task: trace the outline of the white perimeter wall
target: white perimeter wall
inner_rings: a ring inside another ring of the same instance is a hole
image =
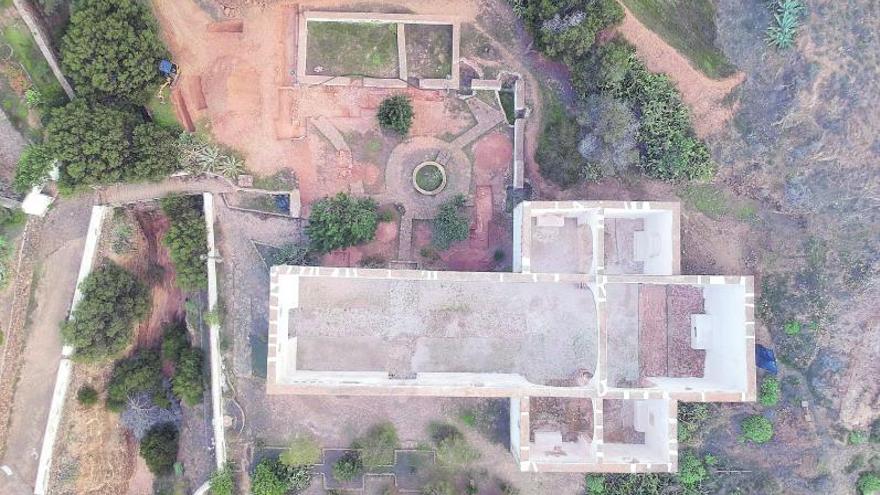
[[[749,375],[747,371],[745,328],[745,287],[741,285],[707,285],[703,289],[705,312],[713,316],[713,333],[710,346],[706,351],[706,358],[704,378],[724,389],[743,391],[747,390],[746,380]]]

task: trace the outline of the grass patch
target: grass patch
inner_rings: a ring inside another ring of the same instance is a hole
[[[714,219],[718,219],[729,213],[730,209],[727,198],[722,191],[710,185],[689,185],[683,189],[680,195],[688,206]]]
[[[412,77],[431,79],[443,79],[451,77],[452,69],[451,57],[452,53],[452,25],[433,25],[407,24],[405,26],[408,72]]]
[[[643,23],[691,61],[698,69],[711,78],[723,78],[734,73],[737,69],[727,58],[716,45],[717,29],[715,23],[716,10],[712,0],[622,0],[623,4]]]
[[[393,78],[399,75],[396,24],[387,24],[335,22],[308,22],[308,44],[307,61],[309,74],[345,76],[358,76],[382,78]]]
[[[511,90],[503,90],[499,92],[499,98],[508,124],[513,125],[516,119],[514,96],[514,92]]]
[[[183,129],[175,113],[169,97],[165,99],[164,104],[155,94],[148,103],[147,108],[151,117],[156,124],[169,129],[179,131]]]
[[[19,61],[27,72],[37,89],[44,93],[44,97],[61,95],[62,91],[50,68],[46,62],[30,33],[25,26],[16,23],[5,27],[2,32],[2,40],[13,49],[15,59]]]

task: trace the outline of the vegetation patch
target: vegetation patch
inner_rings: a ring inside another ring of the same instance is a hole
[[[333,197],[326,197],[313,203],[308,225],[306,229],[312,249],[319,253],[326,253],[334,250],[361,244],[371,241],[374,237],[378,223],[377,204],[371,198],[356,198],[343,193],[339,193]]]
[[[449,248],[452,244],[466,240],[469,236],[470,220],[466,213],[466,199],[463,195],[459,194],[439,206],[439,211],[432,224],[432,243],[437,249],[444,250]]]
[[[545,107],[544,127],[539,142],[535,157],[542,175],[563,188],[567,188],[587,180],[596,180],[599,176],[599,172],[594,163],[590,162],[579,153],[579,144],[581,137],[581,128],[576,119],[569,113],[558,99],[551,96]]]
[[[166,396],[161,369],[161,359],[157,352],[149,350],[139,352],[128,358],[118,361],[114,366],[107,389],[107,408],[116,412],[123,411],[130,399],[141,394],[147,394],[153,403],[166,409],[170,404]]]
[[[428,193],[432,193],[439,192],[445,182],[445,174],[440,165],[432,162],[425,162],[417,167],[414,172],[414,180],[417,188]]]
[[[397,38],[397,25],[392,23],[367,23],[320,21],[309,21],[308,25],[307,56],[309,74],[341,76],[359,76],[379,78],[396,78],[399,74]]]
[[[767,443],[773,437],[773,425],[768,419],[760,415],[753,415],[744,419],[741,424],[743,441],[750,441],[757,444]]]
[[[311,473],[309,467],[299,466],[293,467],[284,465],[276,459],[263,459],[255,468],[251,478],[251,494],[256,495],[285,495],[291,492],[300,492],[309,486],[311,482]]]
[[[680,402],[678,409],[678,439],[679,443],[686,444],[690,443],[709,419],[711,415],[709,405],[704,403],[696,403]]]
[[[362,437],[357,439],[352,443],[351,448],[360,450],[360,459],[364,467],[368,472],[382,466],[389,466],[394,464],[395,458],[395,451],[399,446],[398,435],[392,423],[382,423],[374,426]]]
[[[715,5],[712,0],[698,0],[694,1],[676,0],[622,0],[624,5],[644,24],[660,36],[675,49],[687,57],[698,69],[711,78],[722,78],[733,74],[736,68],[717,46],[716,11]]]
[[[306,435],[298,435],[291,442],[288,448],[280,457],[280,462],[287,466],[295,467],[298,466],[308,466],[316,464],[321,460],[321,449],[317,442],[313,437]]]
[[[177,427],[172,423],[164,423],[155,426],[149,430],[141,441],[139,452],[151,472],[158,475],[170,473],[176,461],[179,442],[179,433]]]
[[[186,291],[200,290],[207,287],[207,269],[205,260],[208,254],[207,249],[207,229],[202,210],[202,201],[200,196],[169,196],[161,200],[161,208],[170,221],[170,226],[163,239],[163,243],[168,249],[175,269],[177,286]]]
[[[452,76],[452,25],[405,24],[407,67],[409,76],[427,79],[446,79]]]
[[[82,298],[68,321],[62,326],[62,335],[66,343],[74,347],[74,358],[81,361],[96,361],[117,355],[129,345],[135,324],[146,315],[150,304],[150,296],[147,288],[130,273],[117,265],[108,263],[92,272],[82,283],[80,287]]]
[[[504,112],[506,120],[509,125],[514,125],[516,120],[515,103],[515,95],[513,89],[504,89],[498,93],[498,95],[502,109]]]
[[[401,135],[405,135],[409,132],[414,116],[411,100],[406,95],[396,95],[385,99],[380,105],[377,115],[378,120],[381,127],[395,132]]]
[[[352,481],[364,474],[364,465],[359,452],[352,450],[345,452],[334,464],[332,470],[334,478],[340,481],[347,482]]]
[[[787,49],[792,47],[796,36],[799,29],[801,20],[805,13],[806,8],[800,0],[769,0],[767,3],[773,15],[773,21],[767,30],[767,41],[770,45],[780,49]]]
[[[772,407],[778,404],[780,397],[780,382],[775,376],[766,376],[762,379],[761,383],[758,400],[764,407]]]
[[[210,493],[213,495],[234,495],[235,491],[235,480],[232,464],[228,464],[213,474],[210,479]]]

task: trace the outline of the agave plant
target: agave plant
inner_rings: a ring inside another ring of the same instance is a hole
[[[771,2],[770,6],[774,13],[775,24],[770,26],[767,30],[767,40],[770,45],[780,49],[787,49],[793,46],[795,37],[800,23],[800,19],[803,14],[805,9],[800,0],[776,0]]]
[[[245,169],[243,161],[217,145],[192,134],[182,133],[178,143],[180,167],[194,174],[203,174],[207,173],[221,175],[229,178],[233,178],[243,173]]]

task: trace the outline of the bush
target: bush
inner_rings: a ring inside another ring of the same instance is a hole
[[[702,459],[690,452],[686,452],[681,457],[679,464],[679,472],[677,476],[679,483],[688,488],[693,489],[697,487],[708,478],[708,471],[706,466]]]
[[[440,205],[438,213],[434,219],[432,225],[432,244],[438,249],[443,250],[447,249],[454,243],[466,240],[469,236],[470,230],[470,222],[469,218],[465,213],[465,206],[466,200],[465,196],[459,194]]]
[[[743,439],[759,444],[768,442],[773,437],[773,425],[768,419],[760,415],[752,415],[743,420],[741,424],[743,435]]]
[[[61,181],[68,186],[114,183],[124,180],[128,171],[125,166],[130,154],[130,145],[128,137],[133,121],[133,116],[115,108],[98,104],[90,105],[81,100],[75,100],[51,111],[45,134],[46,138],[45,144],[46,152],[61,162]]]
[[[567,188],[586,180],[594,180],[598,178],[597,167],[582,156],[579,150],[579,144],[581,137],[581,128],[576,119],[569,114],[559,101],[553,100],[548,104],[544,127],[538,145],[535,158],[538,163],[541,175],[563,188]]]
[[[252,477],[252,495],[284,495],[291,491],[301,491],[308,487],[311,482],[311,475],[310,468],[303,466],[290,467],[284,465],[275,459],[263,459],[256,467]]]
[[[162,332],[163,335],[161,348],[162,352],[162,358],[175,364],[180,359],[181,353],[190,348],[189,335],[186,327],[183,322],[169,324],[164,326]]]
[[[360,454],[356,451],[346,451],[334,464],[332,469],[334,478],[342,482],[352,481],[364,473],[364,465],[361,459]]]
[[[235,489],[235,482],[233,470],[231,465],[227,464],[224,468],[215,472],[210,479],[210,491],[211,495],[234,495]]]
[[[710,417],[710,413],[708,405],[703,403],[694,403],[680,402],[678,410],[678,442],[687,444],[700,428]]]
[[[395,427],[390,423],[382,423],[374,426],[370,429],[364,437],[356,439],[352,444],[352,448],[361,450],[360,457],[364,466],[368,470],[373,470],[378,467],[383,466],[389,466],[394,464],[395,456],[395,450],[399,445],[398,437]]]
[[[107,392],[107,408],[114,411],[121,411],[126,405],[130,397],[140,393],[147,393],[155,404],[166,408],[168,404],[165,393],[161,368],[161,361],[158,354],[154,351],[142,351],[128,358],[118,361],[114,366],[109,382]]]
[[[623,8],[614,0],[564,0],[558,1],[536,0],[521,0],[518,13],[524,20],[529,31],[534,37],[538,49],[551,58],[562,59],[568,63],[585,55],[592,46],[599,31],[621,22],[624,16]]]
[[[441,423],[432,423],[429,427],[429,433],[436,446],[436,460],[439,465],[449,468],[453,468],[467,465],[479,459],[480,453],[470,445],[459,430],[452,425]]]
[[[89,408],[97,403],[99,398],[99,394],[96,389],[89,385],[82,385],[78,390],[77,395],[77,399],[78,403]]]
[[[177,458],[179,435],[177,427],[172,423],[164,423],[153,427],[147,433],[141,441],[140,448],[140,454],[153,474],[160,475],[170,473]]]
[[[596,474],[588,474],[585,479],[586,491],[586,495],[603,495],[606,493],[605,488],[605,480],[604,475]]]
[[[869,436],[867,432],[852,430],[854,431],[850,431],[847,437],[847,443],[851,445],[861,445],[867,443],[869,439]]]
[[[387,98],[380,104],[377,115],[380,126],[385,129],[389,129],[401,135],[405,135],[409,132],[413,119],[414,115],[411,101],[406,95],[396,95]]]
[[[132,133],[132,164],[127,178],[135,180],[156,180],[167,176],[176,171],[178,164],[176,137],[172,132],[156,124],[150,123],[143,123],[135,127]]]
[[[244,172],[244,163],[232,152],[198,135],[184,132],[179,135],[177,143],[178,168],[194,174],[214,174],[233,179]]]
[[[80,287],[82,298],[68,321],[62,326],[62,335],[65,341],[75,348],[74,358],[81,361],[95,361],[116,355],[128,346],[132,335],[133,326],[147,313],[150,303],[149,293],[146,287],[125,270],[117,265],[110,263],[98,268],[85,279]]]
[[[872,472],[861,473],[858,479],[857,485],[860,495],[872,495],[880,492],[880,473]]]
[[[61,41],[61,57],[64,71],[71,79],[81,95],[94,98],[114,97],[142,104],[147,101],[154,85],[159,81],[158,62],[168,56],[159,36],[157,27],[147,4],[136,0],[83,0],[76,3],[66,31]]]
[[[190,406],[194,406],[202,401],[204,390],[204,385],[202,377],[203,371],[203,355],[201,350],[196,348],[189,348],[182,351],[179,356],[179,360],[175,364],[175,371],[172,380],[172,389],[175,395],[179,398],[186,404]]]
[[[801,332],[802,326],[800,322],[796,321],[789,321],[784,323],[783,328],[784,333],[791,336],[799,334]]]
[[[293,467],[300,466],[310,466],[319,462],[321,458],[321,448],[312,436],[296,436],[288,448],[280,457],[280,462],[285,465]]]
[[[342,192],[333,197],[326,197],[314,203],[306,230],[311,242],[311,248],[320,253],[325,253],[338,249],[369,242],[374,238],[378,222],[375,202],[368,198],[354,198]]]
[[[207,229],[201,208],[201,198],[197,196],[170,196],[160,200],[163,211],[170,221],[170,226],[163,239],[163,243],[169,250],[170,256],[175,268],[177,285],[184,291],[193,291],[207,288],[207,269],[205,259],[208,255],[207,246]]]
[[[277,249],[270,258],[269,262],[271,266],[284,265],[315,265],[314,253],[308,245],[302,245],[294,243],[288,243]]]
[[[767,376],[762,379],[759,395],[759,401],[763,406],[772,407],[778,404],[780,396],[780,384],[778,378],[771,376]]]
[[[800,0],[770,0],[768,4],[773,14],[774,23],[767,29],[767,41],[770,45],[780,49],[787,49],[792,47],[799,28],[801,19],[806,9]]]
[[[38,144],[31,144],[24,149],[19,159],[13,183],[15,191],[22,194],[28,193],[32,187],[37,186],[48,180],[54,161],[46,146]]]
[[[608,95],[590,95],[585,101],[584,110],[577,119],[585,132],[578,145],[579,154],[590,164],[586,172],[601,171],[601,175],[611,176],[624,172],[631,166],[638,164],[639,154],[636,141],[639,127],[634,114],[624,102]]]

